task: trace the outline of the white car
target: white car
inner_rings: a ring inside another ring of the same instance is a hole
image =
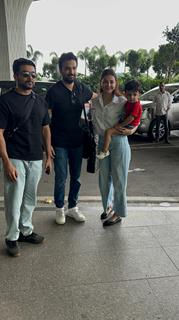
[[[143,133],[147,133],[150,139],[154,140],[155,138],[156,129],[155,108],[153,101],[154,97],[159,90],[159,87],[155,87],[140,96],[140,100],[143,108],[143,111],[140,124],[137,131],[142,134]],[[166,90],[167,91],[171,94],[172,98],[172,104],[171,108],[168,113],[168,120],[169,130],[179,130],[179,83],[174,83],[170,84],[166,84],[165,86]],[[161,120],[159,131],[159,139],[161,140],[164,138],[165,130],[163,122]]]

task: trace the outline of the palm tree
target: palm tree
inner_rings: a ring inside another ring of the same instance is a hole
[[[108,55],[105,46],[100,46],[102,47],[93,46],[89,53],[88,62],[89,75],[90,81],[92,84],[93,90],[96,89],[98,89],[98,86],[100,81],[100,77],[102,73],[105,68],[111,68],[116,69],[116,68],[118,61],[117,57],[114,55]]]
[[[149,70],[153,63],[153,61],[155,53],[155,48],[154,50],[153,48],[149,50],[148,54],[148,58],[146,62],[147,72],[147,76],[149,76]]]
[[[119,51],[115,54],[119,54],[119,57],[120,61],[124,63],[124,73],[126,73],[127,69],[127,65],[128,55],[130,50],[128,50],[128,51],[124,53],[120,51]]]
[[[40,51],[37,51],[39,50],[34,51],[32,46],[30,45],[28,45],[27,48],[26,52],[27,56],[27,58],[31,60],[36,64],[39,58],[44,56],[43,55]]]
[[[152,65],[153,60],[155,51],[156,50],[152,49],[148,52],[146,49],[140,49],[137,51],[140,56],[140,62],[141,60],[140,68],[140,72],[142,73],[146,72],[147,74],[147,78],[149,75],[149,70]]]
[[[100,48],[96,46],[93,47],[91,51],[92,51],[92,54],[93,52],[96,56],[97,57],[101,58],[102,57],[106,55],[107,54],[106,49],[104,45],[103,44]]]
[[[84,61],[85,67],[85,76],[86,78],[88,64],[87,62],[89,57],[90,51],[89,47],[86,47],[84,51],[80,51],[77,53],[77,57],[83,61]]]
[[[131,50],[128,51],[127,60],[127,66],[128,66],[130,70],[130,75],[131,73],[132,77],[137,77],[140,72],[141,64],[141,56],[140,52],[136,51],[131,49]]]
[[[51,62],[49,63],[44,63],[43,68],[43,76],[47,77],[48,78],[52,78],[53,80],[57,80],[59,79],[58,66],[58,54],[55,52],[51,52],[50,55],[52,58],[51,57]]]

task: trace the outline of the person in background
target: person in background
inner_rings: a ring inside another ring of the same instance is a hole
[[[20,58],[13,62],[13,70],[16,87],[0,97],[0,157],[2,158],[4,170],[4,192],[5,212],[7,227],[5,239],[6,247],[9,254],[13,256],[20,256],[20,250],[17,242],[26,242],[36,244],[42,243],[45,237],[33,232],[32,216],[36,203],[36,199],[37,187],[42,174],[43,144],[45,148],[46,154],[45,170],[51,171],[51,138],[49,124],[48,107],[43,98],[33,92],[36,76],[36,66],[31,60]]]
[[[153,102],[154,102],[156,109],[155,113],[156,115],[156,142],[159,142],[159,130],[161,121],[163,121],[164,126],[165,130],[165,134],[164,137],[165,143],[169,144],[168,137],[169,133],[168,126],[168,112],[171,107],[172,101],[170,93],[165,89],[165,84],[162,82],[160,82],[159,87],[159,91],[154,98]]]

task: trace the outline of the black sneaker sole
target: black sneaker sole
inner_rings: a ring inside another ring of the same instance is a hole
[[[21,242],[35,244],[40,244],[44,242],[45,238],[43,236],[41,239],[37,239],[29,236],[25,236],[21,234],[20,233],[19,239],[16,241]]]
[[[15,254],[11,253],[7,250],[8,255],[15,258],[20,256],[22,254],[19,253]]]
[[[15,253],[11,252],[8,248],[6,248],[7,254],[12,257],[19,257],[21,255],[20,252]]]
[[[18,239],[18,242],[21,242],[35,244],[40,244],[44,242],[45,240],[45,239],[38,241],[27,239]]]
[[[6,239],[5,240],[6,250],[9,256],[13,257],[17,257],[20,256],[20,252],[19,247],[17,244],[17,241],[11,241]],[[16,245],[12,245],[13,242],[15,243],[16,242]]]

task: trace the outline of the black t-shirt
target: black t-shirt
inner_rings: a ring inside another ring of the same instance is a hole
[[[74,84],[74,89],[71,91],[64,85],[62,81],[59,81],[48,90],[46,97],[46,99],[50,109],[52,110],[51,127],[52,141],[52,145],[56,147],[69,148],[67,147],[75,148],[80,146],[83,142],[83,134],[79,124],[81,115],[82,109],[83,104],[91,99],[93,93],[87,86],[83,84],[76,80]]]
[[[6,140],[6,144],[8,155],[10,158],[29,161],[41,160],[43,157],[42,127],[49,124],[50,121],[48,113],[48,108],[47,104],[43,98],[36,94],[34,104],[30,116],[24,124],[20,125],[18,130],[10,137]],[[28,109],[28,100],[32,99],[31,95],[22,95],[18,93],[14,90],[12,90],[0,96],[0,128],[5,129],[5,133],[10,131],[18,125],[21,121],[20,119],[25,118],[25,114]]]

